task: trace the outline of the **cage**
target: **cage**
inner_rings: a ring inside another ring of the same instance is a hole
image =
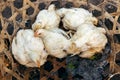
[[[120,72],[120,1],[118,0],[0,0],[0,80],[107,80],[110,75],[115,73]],[[106,46],[101,55],[95,55],[94,59],[84,59],[77,56],[67,56],[66,58],[60,59],[50,56],[49,56],[47,60],[49,60],[40,68],[28,68],[18,63],[14,58],[12,54],[11,47],[12,40],[13,38],[16,34],[18,30],[23,29],[31,29],[31,25],[32,25],[39,11],[47,8],[51,4],[55,4],[56,8],[66,7],[67,8],[76,7],[80,7],[88,10],[93,13],[94,16],[98,18],[98,22],[99,21],[97,26],[100,26],[104,28],[107,32],[106,37],[107,35],[108,41],[108,42]]]

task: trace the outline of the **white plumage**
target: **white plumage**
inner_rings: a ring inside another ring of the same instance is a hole
[[[96,52],[100,52],[105,46],[107,42],[107,39],[105,35],[106,32],[104,28],[102,28],[94,26],[94,24],[97,24],[97,19],[91,15],[93,14],[82,8],[73,8],[69,9],[65,8],[62,8],[58,10],[55,10],[55,5],[53,5],[53,4],[48,7],[48,10],[43,10],[39,12],[35,21],[33,25],[32,26],[32,30],[29,29],[23,30],[18,31],[17,35],[13,38],[12,47],[12,53],[15,58],[19,63],[28,67],[39,67],[45,63],[48,55],[50,55],[59,58],[63,58],[67,56],[67,54],[78,55],[81,57],[85,58],[89,58],[95,54]],[[66,29],[75,31],[75,34],[70,38],[66,33],[66,32],[60,29],[59,28],[60,18],[62,18],[63,25]]]
[[[44,49],[44,45],[41,39],[36,37],[34,37],[34,32],[32,30],[28,29],[24,30],[22,30],[18,31],[17,36],[16,34],[16,38],[15,36],[12,43],[12,52],[15,58],[19,63],[28,67],[39,67],[45,63],[46,61],[46,59],[48,55]]]
[[[69,41],[67,35],[66,37],[67,34],[63,31],[61,29],[55,28],[57,29],[50,30],[42,29],[38,29],[40,30],[36,31],[36,34],[40,36],[42,38],[45,45],[46,50],[49,54],[58,58],[62,58],[66,56],[67,56],[67,52],[66,54],[68,48],[71,44],[70,39]]]
[[[51,4],[48,8],[48,10],[43,10],[39,12],[35,21],[33,25],[32,24],[32,28],[35,32],[35,30],[43,28],[46,29],[55,28],[59,26],[60,18],[56,13],[55,9],[55,5],[53,4]]]
[[[82,8],[73,8],[69,9],[65,8],[62,8],[56,11],[59,16],[64,18],[62,20],[64,28],[74,30],[78,29],[76,28],[79,27],[82,23],[86,22],[90,22],[96,24],[97,24],[97,19],[91,15],[93,14],[88,11]]]
[[[106,32],[105,32],[104,28],[100,28],[99,26],[99,28],[95,26],[91,23],[85,23],[81,25],[80,25],[77,30],[77,31],[73,36],[71,39],[72,43],[71,50],[72,52],[70,53],[75,54],[80,54],[80,57],[86,58],[90,58],[92,56],[97,52],[100,52],[105,46],[107,42],[107,39],[105,35]],[[79,53],[82,52],[81,54]]]

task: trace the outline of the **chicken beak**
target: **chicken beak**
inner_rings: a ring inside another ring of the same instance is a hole
[[[39,23],[38,25],[37,22],[34,26],[33,31],[34,29],[34,37],[39,37],[38,31],[41,27]]]
[[[96,25],[98,24],[98,19],[94,17],[93,18],[93,24]]]
[[[39,37],[38,32],[36,30],[34,33],[34,37]]]
[[[40,64],[40,62],[41,61],[37,60],[37,67],[38,67],[42,66]]]

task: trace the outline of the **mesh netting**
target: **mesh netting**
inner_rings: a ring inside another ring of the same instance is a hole
[[[58,1],[54,0],[0,0],[0,80],[61,80],[61,73],[66,73],[66,59],[58,59],[50,56],[49,55],[48,60],[40,69],[38,68],[27,68],[24,66],[19,64],[13,57],[11,49],[11,45],[13,37],[15,36],[18,30],[23,29],[30,29],[39,11],[46,8],[51,4],[55,4],[56,6],[56,8],[64,7],[68,8],[73,7],[81,7],[86,9],[93,13],[94,16],[98,18],[99,22],[97,26],[99,26],[103,27],[107,31],[107,35],[111,49],[110,50],[108,59],[107,59],[110,65],[109,66],[109,74],[119,72],[120,70],[120,66],[119,68],[120,62],[120,8],[120,4],[119,0],[56,0]],[[68,80],[73,80],[71,74],[68,73],[67,75],[65,74],[64,75],[68,77]],[[64,79],[62,79],[62,80],[66,80]]]

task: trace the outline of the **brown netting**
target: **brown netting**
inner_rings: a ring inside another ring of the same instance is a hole
[[[48,58],[48,62],[47,61],[46,66],[42,66],[40,69],[32,68],[26,68],[26,67],[19,64],[13,57],[11,53],[11,45],[13,37],[15,36],[18,30],[22,28],[24,29],[31,28],[32,23],[34,22],[35,18],[39,11],[43,9],[48,7],[51,3],[56,4],[56,8],[65,7],[69,8],[73,6],[76,7],[82,7],[89,10],[89,11],[93,13],[93,15],[97,17],[99,20],[98,26],[101,26],[105,28],[107,32],[108,40],[109,40],[111,44],[111,48],[110,55],[108,59],[108,61],[110,64],[109,70],[110,72],[109,74],[113,73],[118,72],[120,71],[120,66],[118,65],[120,60],[120,1],[118,0],[56,0],[58,1],[54,0],[0,0],[0,80],[33,80],[34,75],[31,74],[37,74],[34,76],[38,76],[40,80],[61,80],[57,73],[55,73],[59,70],[64,70],[66,67],[65,59],[61,60],[55,58],[50,56]],[[68,78],[69,80],[73,80],[71,77],[70,73],[68,76]],[[49,65],[48,67],[47,64]]]

